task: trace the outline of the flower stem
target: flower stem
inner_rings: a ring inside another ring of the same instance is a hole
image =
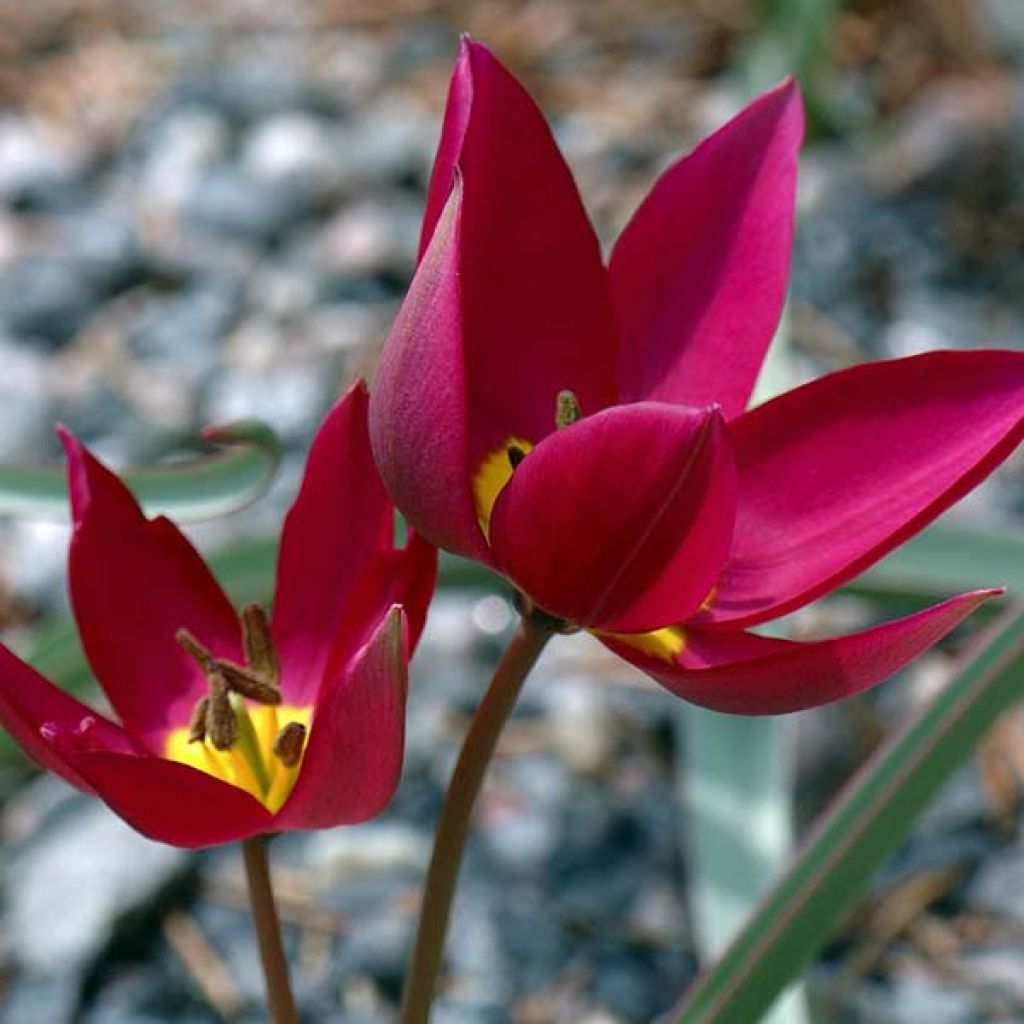
[[[453,772],[440,814],[430,863],[427,874],[416,939],[404,988],[400,1024],[426,1024],[433,999],[454,892],[472,810],[501,731],[515,703],[524,682],[552,632],[542,623],[524,618],[497,667],[487,691],[474,716]]]
[[[271,883],[265,837],[257,836],[243,841],[242,845],[252,913],[260,951],[266,985],[270,1020],[275,1024],[298,1024],[299,1019],[291,989],[288,967],[282,946],[280,926]]]

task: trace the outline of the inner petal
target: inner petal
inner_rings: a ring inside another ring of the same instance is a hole
[[[273,753],[273,745],[282,727],[294,721],[305,727],[307,748],[312,717],[312,706],[269,706],[247,701],[240,708],[236,708],[236,715],[247,720],[240,730],[240,741],[227,750],[218,750],[209,739],[190,741],[190,725],[186,723],[170,732],[165,742],[165,756],[169,759],[188,765],[244,790],[259,800],[273,813],[277,812],[290,794],[301,769],[302,757],[291,768]]]

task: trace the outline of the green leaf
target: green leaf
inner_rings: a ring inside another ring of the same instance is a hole
[[[166,514],[180,520],[209,518],[235,511],[259,497],[270,484],[279,465],[282,449],[272,429],[257,421],[241,421],[205,432],[205,440],[224,449],[203,456],[159,466],[127,470],[122,477],[144,506],[148,514]],[[28,466],[0,465],[0,514],[54,518],[66,518],[68,505],[65,470],[62,466]]]
[[[665,1018],[675,1024],[732,1024],[757,1021],[779,992],[796,976],[855,903],[872,875],[901,842],[912,821],[957,766],[978,743],[1003,710],[1024,696],[1024,606],[1016,606],[999,618],[939,697],[878,750],[814,829],[795,860],[722,957],[687,993],[680,1007]]]
[[[679,723],[683,733],[681,788],[685,796],[689,862],[689,887],[698,951],[703,960],[718,955],[742,925],[782,869],[793,847],[790,723],[789,719],[729,716],[680,703]],[[786,390],[792,380],[787,309],[785,310],[759,375],[754,397],[755,404]],[[801,1024],[808,1019],[803,993],[796,987],[773,1007],[765,1024]]]
[[[929,600],[947,597],[953,592],[993,586],[1004,586],[1012,592],[1024,592],[1024,533],[973,528],[946,521],[939,521],[901,546],[849,585],[849,589],[871,595],[902,594]]]

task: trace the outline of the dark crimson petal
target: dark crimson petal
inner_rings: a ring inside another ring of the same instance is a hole
[[[92,792],[89,783],[79,775],[48,738],[57,730],[88,737],[90,743],[124,753],[140,753],[141,749],[131,736],[119,727],[55,686],[0,644],[0,723],[29,755],[45,768],[59,775],[77,788]]]
[[[147,521],[128,489],[65,430],[61,435],[67,457],[74,528],[70,548],[69,567],[71,596],[86,655],[108,698],[129,731],[144,739],[152,750],[160,750],[166,729],[187,724],[195,701],[207,691],[206,683],[199,669],[174,639],[176,630],[185,626],[218,656],[241,659],[239,627],[234,609],[193,547],[174,525],[162,517]]]
[[[243,790],[186,765],[152,756],[133,756],[116,752],[78,749],[73,738],[58,733],[55,742],[69,762],[111,809],[137,830],[152,839],[185,848],[201,848],[244,839],[273,829],[273,817],[260,802]]]
[[[697,405],[717,401],[728,418],[744,410],[782,309],[789,270],[798,153],[803,131],[802,107],[795,83],[789,80],[751,103],[744,111],[663,174],[631,220],[614,248],[609,270],[614,304],[620,328],[620,393],[623,400],[651,399]]]
[[[403,757],[406,692],[407,639],[401,609],[392,608],[369,642],[351,661],[331,661],[313,715],[308,744],[294,790],[274,820],[276,829],[312,829],[359,822],[377,815],[389,802],[398,783]]]
[[[393,606],[400,605],[406,616],[410,652],[414,650],[422,632],[436,579],[437,563],[436,549],[413,532],[405,548],[379,553],[363,573],[335,630],[330,657],[332,663],[347,662],[372,638]]]
[[[685,619],[704,602],[719,572],[730,542],[735,508],[735,471],[727,430],[719,412],[651,403],[639,403],[610,409],[581,420],[544,440],[523,459],[495,503],[491,522],[493,550],[498,567],[547,612],[583,625],[618,631],[646,631]]]
[[[850,635],[811,643],[796,643],[739,632],[687,628],[687,641],[682,653],[672,663],[645,653],[618,638],[602,637],[607,646],[685,700],[719,711],[747,715],[782,714],[839,700],[867,689],[888,678],[951,631],[981,603],[1002,591],[988,590],[965,594],[910,616]]]
[[[859,366],[827,376],[781,396],[749,412],[731,424],[736,450],[739,493],[734,544],[706,621],[748,625],[775,618],[838,587],[907,539],[974,487],[1014,450],[1024,435],[1024,353],[994,351],[942,352]]]
[[[286,518],[281,541],[273,616],[273,632],[282,666],[282,687],[287,703],[307,704],[316,692],[341,619],[361,576],[380,553],[390,550],[394,512],[371,456],[367,426],[368,397],[364,383],[358,381],[330,410],[313,440],[300,490]]]

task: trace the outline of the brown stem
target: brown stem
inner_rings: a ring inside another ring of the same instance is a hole
[[[265,979],[270,1017],[273,1024],[298,1024],[299,1019],[291,989],[288,967],[282,944],[280,926],[271,883],[265,837],[257,836],[243,841],[242,845],[252,914],[257,935]]]
[[[427,874],[416,939],[405,985],[400,1018],[401,1024],[427,1024],[433,999],[454,891],[473,807],[501,731],[513,707],[524,682],[552,633],[545,624],[524,619],[505,652],[471,724],[452,775],[439,818],[432,855]]]

